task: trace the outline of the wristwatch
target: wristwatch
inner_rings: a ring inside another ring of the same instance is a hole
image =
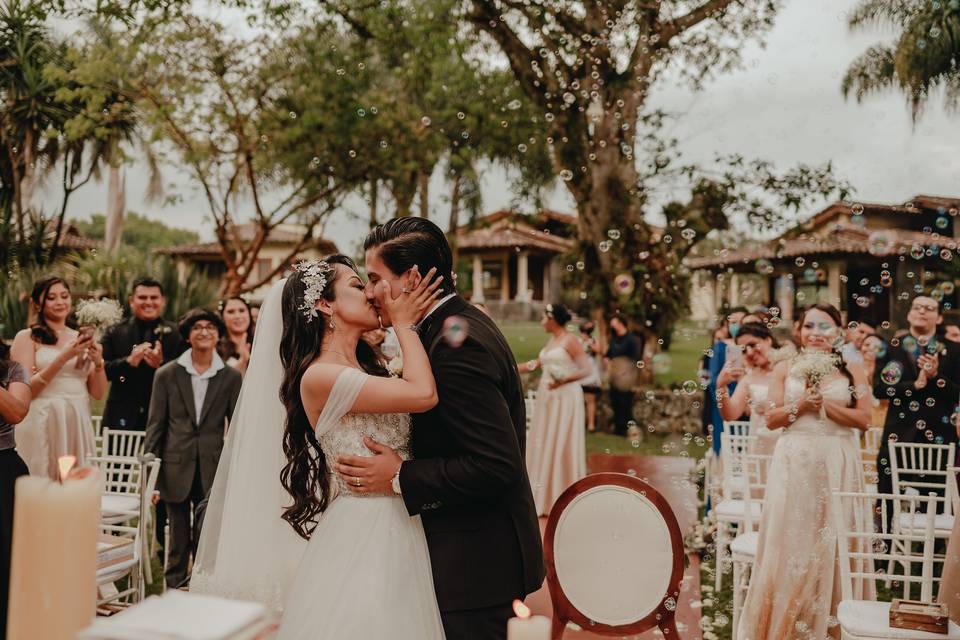
[[[400,483],[400,470],[398,467],[398,470],[391,482],[392,489],[395,494],[400,495],[402,494]]]

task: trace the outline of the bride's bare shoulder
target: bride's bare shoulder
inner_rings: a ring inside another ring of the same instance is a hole
[[[341,364],[318,361],[310,365],[304,373],[301,382],[301,389],[305,388],[315,391],[322,391],[329,392],[342,372],[350,367]]]

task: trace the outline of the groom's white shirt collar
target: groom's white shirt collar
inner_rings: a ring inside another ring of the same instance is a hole
[[[437,301],[428,311],[420,321],[417,326],[421,325],[426,319],[447,302],[453,298],[456,297],[456,293],[451,293]]]

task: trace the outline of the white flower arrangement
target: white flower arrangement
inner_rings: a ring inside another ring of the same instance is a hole
[[[772,349],[769,353],[768,359],[771,364],[775,366],[776,364],[793,359],[797,354],[797,349],[792,343],[788,343],[777,349]]]
[[[837,372],[838,359],[835,353],[816,351],[805,351],[794,357],[789,376],[804,382],[807,387],[813,389],[818,389],[823,380]]]
[[[121,306],[116,300],[105,298],[98,300],[87,299],[78,303],[76,314],[77,321],[82,326],[92,326],[98,331],[104,330],[122,321],[123,315],[123,310]]]
[[[403,371],[403,361],[402,354],[390,359],[386,366],[388,373],[393,377],[398,378],[402,377]]]

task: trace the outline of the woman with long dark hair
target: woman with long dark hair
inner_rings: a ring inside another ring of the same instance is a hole
[[[832,491],[864,492],[864,482],[859,446],[859,432],[867,428],[870,416],[870,400],[862,364],[844,362],[839,351],[843,343],[840,312],[830,304],[820,303],[806,309],[798,322],[802,352],[796,357],[775,366],[769,392],[771,407],[766,414],[768,428],[784,428],[770,463],[759,533],[757,557],[739,625],[739,637],[754,640],[769,640],[798,637],[824,638],[837,633],[836,614],[840,596],[836,524],[829,505]],[[855,599],[873,600],[872,583],[865,581],[855,584]],[[870,513],[848,513],[842,517],[864,519],[872,518]]]
[[[93,333],[75,329],[70,320],[72,309],[72,296],[67,283],[59,277],[53,276],[37,281],[31,294],[35,323],[15,336],[11,353],[12,359],[20,363],[31,375],[32,402],[29,414],[17,429],[18,449],[33,475],[45,475],[53,479],[58,477],[58,458],[65,455],[75,455],[80,464],[94,453],[90,398],[102,399],[107,389],[102,346],[93,338]]]
[[[24,367],[18,363],[9,361],[9,348],[0,340],[0,637],[3,637],[6,627],[9,587],[14,508],[15,484],[17,478],[28,474],[28,468],[16,451],[15,428],[25,417],[29,409],[31,398],[29,383],[29,375]]]
[[[734,358],[729,357],[732,352],[728,350],[728,360],[718,376],[716,398],[720,413],[725,421],[737,420],[740,416],[749,415],[750,435],[756,436],[755,446],[752,452],[761,455],[771,455],[782,429],[768,429],[766,422],[766,412],[770,405],[768,396],[774,368],[773,353],[781,347],[769,328],[759,323],[744,323],[739,329],[734,342],[742,357]],[[728,384],[737,381],[735,392],[731,395],[728,391]]]
[[[232,296],[222,301],[220,305],[220,315],[226,327],[226,332],[221,338],[218,348],[218,353],[227,365],[236,368],[241,374],[245,374],[250,358],[255,330],[251,306],[242,296]]]
[[[281,482],[293,500],[282,516],[300,537],[309,540],[288,597],[278,637],[284,640],[349,637],[419,639],[444,638],[432,580],[428,548],[419,517],[410,518],[400,497],[394,493],[373,495],[364,491],[364,478],[356,477],[349,484],[333,473],[338,454],[373,456],[382,444],[409,458],[410,413],[426,412],[437,404],[436,388],[427,355],[414,326],[439,297],[442,278],[433,279],[433,270],[421,279],[414,269],[405,274],[402,293],[394,298],[387,282],[382,282],[376,300],[391,318],[399,339],[403,360],[402,377],[390,378],[362,335],[380,325],[377,312],[353,263],[341,255],[302,265],[287,279],[282,296],[283,333],[279,352],[284,372],[280,395],[287,412],[283,447],[287,462],[281,473]],[[371,602],[376,608],[376,615],[370,615]]]

